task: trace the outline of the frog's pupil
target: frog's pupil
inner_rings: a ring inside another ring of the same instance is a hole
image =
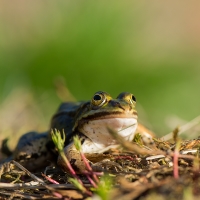
[[[101,100],[101,96],[99,95],[94,95],[93,99],[96,100]]]
[[[136,102],[136,100],[135,96],[132,95],[132,100]]]

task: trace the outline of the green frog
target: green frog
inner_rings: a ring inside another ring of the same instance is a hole
[[[99,91],[94,94],[90,101],[73,103],[75,102],[70,102],[62,103],[55,115],[52,117],[50,129],[56,129],[62,132],[64,130],[66,137],[66,145],[64,149],[66,155],[75,170],[82,173],[85,169],[85,166],[81,158],[79,153],[76,149],[73,142],[73,136],[78,135],[81,140],[82,148],[83,153],[87,154],[98,153],[103,153],[110,149],[118,146],[117,142],[113,138],[108,131],[108,127],[115,131],[126,140],[130,141],[133,140],[138,125],[137,118],[137,112],[135,108],[136,104],[136,99],[133,94],[125,92],[119,94],[116,99],[112,98],[107,92]],[[47,166],[49,161],[55,156],[55,148],[51,139],[50,131],[43,133],[30,132],[22,136],[19,141],[14,155],[14,159],[19,161],[30,170],[34,170],[40,167]],[[67,167],[60,156],[58,156],[57,162],[64,170],[68,171]]]

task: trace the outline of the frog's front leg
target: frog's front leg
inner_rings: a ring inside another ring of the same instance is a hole
[[[30,132],[25,134],[20,138],[16,148],[13,155],[13,159],[19,162],[30,171],[36,170],[38,169],[46,166],[49,165],[49,160],[51,160],[52,156],[52,152],[48,149],[47,145],[48,141],[48,133],[46,132],[44,133]]]
[[[94,171],[101,171],[102,169],[102,167],[98,167],[98,166],[93,163],[96,163],[100,162],[103,160],[108,158],[103,154],[99,152],[104,152],[103,149],[99,149],[98,145],[92,141],[92,140],[85,136],[79,133],[79,137],[81,138],[82,150],[82,152],[86,158],[91,167]],[[74,170],[78,173],[84,173],[87,169],[87,168],[82,158],[80,153],[76,148],[74,144],[74,142],[72,142],[64,148],[64,153],[71,165]],[[66,164],[60,155],[59,155],[57,163],[63,170],[69,172],[69,170]],[[105,151],[108,148],[104,148]],[[102,147],[102,145],[99,146]]]
[[[86,171],[86,168],[84,162],[81,156],[79,151],[76,148],[74,144],[74,142],[72,142],[64,148],[64,151],[65,155],[70,163],[73,169],[78,173],[84,173],[82,172]],[[65,171],[69,171],[69,170],[66,164],[60,155],[59,154],[58,160],[57,162],[60,167]]]

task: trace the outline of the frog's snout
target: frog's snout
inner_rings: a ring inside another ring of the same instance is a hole
[[[110,102],[109,102],[112,107],[117,107],[123,109],[121,110],[125,110],[126,109],[122,106],[121,105],[117,100],[110,100]]]

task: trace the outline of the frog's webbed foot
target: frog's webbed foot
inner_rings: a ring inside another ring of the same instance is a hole
[[[49,164],[49,160],[51,160],[52,155],[50,151],[48,150],[46,145],[48,141],[48,133],[42,133],[40,134],[36,132],[30,132],[24,135],[20,138],[15,151],[13,155],[13,159],[19,162],[26,168],[29,170],[36,170],[43,167],[47,166]]]

